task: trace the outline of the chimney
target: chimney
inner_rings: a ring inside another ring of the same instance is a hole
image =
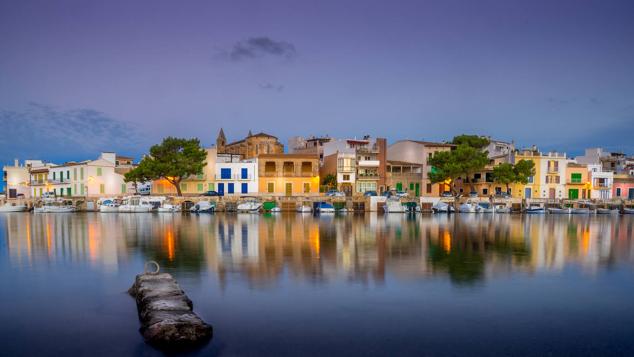
[[[19,161],[16,157],[16,159],[14,159],[14,165],[15,167],[19,167]]]

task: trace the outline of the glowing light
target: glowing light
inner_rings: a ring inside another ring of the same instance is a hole
[[[171,228],[166,231],[166,241],[168,256],[168,258],[171,262],[174,258],[175,250],[174,243],[175,245],[173,231]]]
[[[451,235],[448,231],[444,231],[443,234],[442,241],[442,245],[443,249],[447,252],[450,252],[452,243],[451,242]]]

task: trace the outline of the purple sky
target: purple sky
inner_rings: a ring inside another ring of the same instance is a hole
[[[634,1],[533,0],[467,1],[302,1],[19,1],[0,2],[0,123],[4,133],[0,138],[0,162],[39,156],[49,160],[88,159],[102,149],[137,155],[147,150],[148,145],[168,135],[199,137],[204,144],[211,144],[222,126],[230,140],[239,139],[250,130],[270,132],[285,142],[291,135],[386,136],[390,142],[401,138],[445,140],[463,132],[484,134],[526,145],[577,153],[584,147],[602,145],[610,149],[634,153]]]

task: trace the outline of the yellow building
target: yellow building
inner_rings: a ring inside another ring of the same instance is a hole
[[[591,186],[589,178],[588,168],[586,164],[568,163],[566,170],[566,191],[568,199],[583,199],[590,198],[590,194]]]
[[[529,178],[529,182],[526,185],[518,184],[513,185],[512,191],[514,197],[527,198],[561,199],[567,198],[566,183],[566,176],[567,164],[571,161],[567,158],[565,153],[552,152],[544,153],[539,152],[534,146],[533,148],[516,152],[515,159],[516,164],[519,160],[533,161],[535,165],[535,175]]]
[[[264,195],[285,196],[318,195],[320,182],[319,173],[319,155],[291,154],[260,154],[258,157],[258,169],[259,193]]]
[[[215,168],[217,153],[216,147],[205,148],[207,154],[206,159],[206,164],[201,174],[192,176],[180,182],[181,194],[189,196],[199,195],[210,190],[215,190]],[[164,179],[160,179],[152,181],[151,194],[156,195],[177,195],[177,190],[171,183]]]

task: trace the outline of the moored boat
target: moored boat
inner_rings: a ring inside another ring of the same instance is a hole
[[[524,209],[524,213],[531,214],[544,214],[546,211],[544,207],[540,205],[536,204],[532,204],[530,205]]]
[[[504,204],[495,204],[494,207],[494,212],[497,213],[505,214],[507,213],[511,213],[511,208]]]
[[[549,206],[548,211],[550,214],[570,214],[571,212],[571,208],[565,207],[567,208],[561,207],[550,207]]]
[[[452,206],[446,203],[446,202],[439,201],[433,205],[432,208],[432,212],[437,213],[451,213],[455,212],[455,208]]]
[[[124,198],[122,204],[118,207],[118,211],[122,213],[147,213],[151,212],[154,207],[149,201],[145,200],[140,196],[129,196]]]
[[[255,197],[243,197],[243,202],[239,203],[236,208],[238,212],[258,212],[262,207],[262,203],[258,201]]]
[[[477,213],[478,211],[478,205],[469,201],[467,201],[459,206],[459,212],[462,213]]]
[[[8,202],[1,206],[0,207],[0,213],[7,212],[22,212],[27,211],[27,206],[23,204],[10,203]]]
[[[632,207],[625,207],[624,206],[622,214],[623,213],[624,214],[634,214],[634,208]]]
[[[494,206],[488,202],[480,202],[477,204],[477,208],[478,212],[483,213],[496,213],[495,206]]]
[[[34,213],[72,213],[76,211],[76,207],[74,206],[72,201],[68,200],[46,200],[42,206],[34,208]]]
[[[387,199],[384,208],[384,212],[387,213],[405,213],[406,211],[406,207],[401,203],[399,198],[397,197],[392,196]]]
[[[335,209],[333,205],[329,203],[325,202],[319,202],[316,208],[317,212],[322,213],[334,213],[335,211]]]
[[[619,214],[619,209],[617,208],[597,208],[596,210],[596,214]]]
[[[168,204],[163,203],[163,205],[157,209],[157,212],[162,213],[176,213],[181,211],[181,207],[180,205]]]
[[[296,211],[300,213],[312,213],[312,207],[311,207],[307,205],[301,205],[296,208]]]
[[[205,201],[200,201],[190,208],[190,212],[197,213],[211,213],[215,212],[216,204],[215,202]]]

